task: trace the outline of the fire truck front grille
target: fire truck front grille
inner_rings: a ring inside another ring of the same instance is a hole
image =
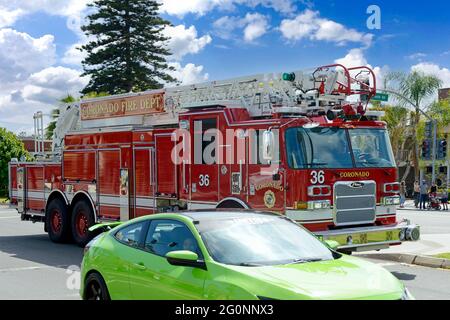
[[[359,182],[339,182],[334,185],[334,221],[337,226],[366,224],[375,222],[376,216],[376,183],[373,181],[363,181]]]

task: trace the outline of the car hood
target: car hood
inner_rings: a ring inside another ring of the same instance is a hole
[[[341,258],[334,260],[306,263],[292,264],[280,266],[248,267],[231,267],[232,270],[247,278],[248,282],[252,288],[248,288],[258,296],[273,299],[330,299],[334,300],[345,299],[400,299],[403,293],[404,287],[391,273],[375,264],[356,258],[348,256],[342,256]]]

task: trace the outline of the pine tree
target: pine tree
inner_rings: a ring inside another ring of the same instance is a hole
[[[163,84],[177,81],[166,72],[174,69],[168,65],[166,58],[172,53],[166,48],[168,38],[164,37],[162,32],[170,23],[159,16],[158,11],[161,4],[153,0],[95,0],[90,6],[96,9],[94,13],[88,16],[88,24],[82,27],[83,32],[93,40],[80,49],[88,53],[83,63],[84,75],[88,75],[92,78],[87,86],[81,93],[87,94],[93,92],[106,92],[110,94],[116,94],[162,88]]]

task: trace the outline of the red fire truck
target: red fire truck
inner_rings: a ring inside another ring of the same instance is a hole
[[[296,221],[322,238],[339,241],[341,251],[346,252],[381,249],[407,241],[419,240],[419,227],[396,219],[396,207],[399,203],[399,187],[396,167],[385,123],[378,121],[378,114],[368,110],[368,103],[376,93],[376,76],[368,67],[350,68],[340,65],[330,65],[311,70],[288,73],[273,73],[187,86],[87,100],[62,106],[53,139],[53,153],[37,153],[35,162],[23,162],[13,159],[9,166],[11,204],[16,207],[23,220],[43,223],[52,241],[60,242],[73,240],[80,245],[85,245],[93,235],[88,228],[99,223],[123,221],[149,214],[182,210],[229,208],[264,210],[280,213]]]

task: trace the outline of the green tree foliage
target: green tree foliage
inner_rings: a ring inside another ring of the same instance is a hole
[[[402,151],[406,141],[407,137],[406,132],[408,128],[408,120],[409,112],[406,108],[395,106],[386,106],[382,109],[385,111],[385,115],[382,120],[386,122],[388,129],[393,149],[396,156]]]
[[[431,116],[435,119],[438,120],[438,125],[440,133],[442,134],[444,129],[447,129],[450,125],[450,100],[444,100],[437,102],[433,103],[429,111]]]
[[[421,118],[421,113],[419,109],[425,110],[427,106],[423,106],[423,102],[427,99],[432,97],[442,85],[442,81],[437,76],[429,75],[419,71],[413,71],[409,73],[399,72],[393,72],[387,76],[387,80],[388,86],[395,90],[413,102],[420,108],[415,110],[412,124],[414,128],[418,128]],[[416,129],[412,134],[413,150],[413,160],[415,172],[415,178],[419,179],[419,160],[418,156],[419,152],[419,141]],[[406,99],[400,97],[396,97],[399,102],[404,106],[411,107]]]
[[[80,48],[88,54],[83,62],[84,76],[88,75],[92,79],[82,93],[86,94],[92,92],[106,92],[110,94],[117,94],[161,88],[163,84],[177,81],[166,72],[174,69],[167,64],[166,58],[171,54],[167,47],[167,38],[163,36],[162,32],[170,23],[159,16],[158,12],[161,5],[158,1],[150,0],[95,0],[90,6],[96,9],[94,13],[88,16],[88,24],[81,28],[92,41]]]
[[[16,158],[20,159],[23,155],[28,159],[30,159],[28,152],[25,150],[23,142],[20,141],[16,135],[9,131],[4,128],[0,128],[0,196],[6,196],[8,193],[8,164],[12,158]]]
[[[86,94],[81,98],[84,99],[92,99],[96,98],[105,97],[111,95],[105,92],[99,92],[101,93],[94,92],[90,92]]]

